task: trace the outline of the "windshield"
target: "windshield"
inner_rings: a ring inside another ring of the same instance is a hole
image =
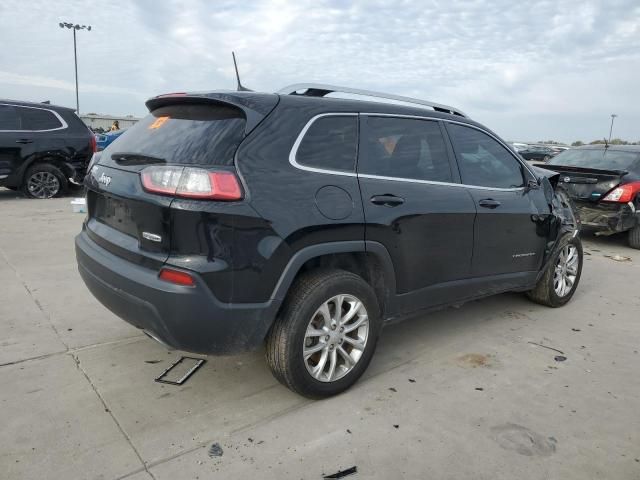
[[[637,166],[639,153],[602,149],[570,149],[559,154],[548,162],[549,165],[555,165],[572,166],[597,169],[620,170],[633,171]]]
[[[232,107],[202,104],[181,104],[160,107],[122,134],[117,141],[110,145],[105,151],[103,164],[107,163],[111,157],[116,158],[123,154],[130,156],[135,153],[145,157],[158,157],[171,164],[228,165],[232,165],[235,151],[244,137],[245,119],[241,111]]]

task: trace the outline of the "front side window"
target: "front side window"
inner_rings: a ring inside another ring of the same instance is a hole
[[[20,130],[20,121],[16,111],[15,107],[11,105],[0,105],[0,131],[9,131]]]
[[[353,172],[355,167],[357,140],[357,116],[353,115],[321,117],[315,120],[305,134],[296,153],[296,162],[301,165],[321,169]]]
[[[22,120],[22,130],[27,130],[36,131],[57,129],[62,127],[62,125],[58,118],[49,110],[35,108],[17,107],[20,116]]]
[[[465,185],[470,185],[497,188],[515,188],[524,186],[523,165],[512,156],[507,149],[490,136],[474,128],[456,124],[449,124],[447,127],[454,147],[462,181]]]
[[[446,146],[439,124],[435,121],[389,117],[381,117],[372,116],[364,118],[358,167],[358,173],[380,176],[430,181],[451,182],[452,176]]]

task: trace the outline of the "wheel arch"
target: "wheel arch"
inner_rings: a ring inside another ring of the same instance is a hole
[[[19,185],[23,185],[28,170],[34,165],[39,164],[47,163],[57,167],[63,172],[66,178],[72,177],[76,171],[68,162],[68,158],[59,153],[51,152],[45,152],[47,153],[36,154],[23,163],[19,172],[18,177]]]
[[[393,264],[389,253],[383,245],[377,242],[367,241],[340,241],[313,245],[302,249],[293,256],[285,268],[272,294],[272,299],[284,300],[292,284],[303,273],[312,269],[323,268],[337,268],[352,272],[363,278],[373,289],[379,302],[383,317],[388,316],[395,311],[396,279]]]

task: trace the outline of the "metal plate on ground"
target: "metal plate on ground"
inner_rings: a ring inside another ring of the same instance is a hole
[[[206,360],[198,358],[182,356],[161,373],[155,380],[156,382],[174,385],[181,385],[199,368],[206,362]]]

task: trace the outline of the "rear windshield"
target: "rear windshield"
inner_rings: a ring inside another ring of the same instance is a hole
[[[169,164],[232,165],[235,152],[244,135],[245,119],[241,111],[233,107],[217,106],[202,104],[183,104],[160,107],[125,132],[104,151],[103,158],[110,157],[117,162],[120,155],[126,154],[127,157],[156,158]]]
[[[639,154],[635,152],[630,152],[600,149],[570,149],[559,154],[550,160],[547,164],[554,165],[573,166],[598,169],[619,170],[633,171],[637,166]]]

